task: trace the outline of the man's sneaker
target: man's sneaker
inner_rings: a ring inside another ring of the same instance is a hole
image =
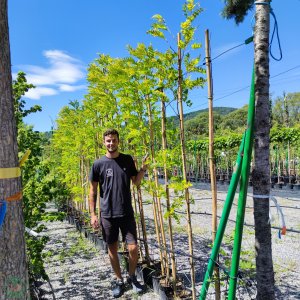
[[[137,293],[141,293],[145,292],[146,288],[146,285],[143,285],[137,281],[137,279],[135,275],[132,275],[127,278],[128,285],[129,284],[131,284],[134,292]]]
[[[112,283],[112,294],[114,298],[118,298],[122,296],[124,292],[124,285],[123,280],[119,279],[115,279]]]

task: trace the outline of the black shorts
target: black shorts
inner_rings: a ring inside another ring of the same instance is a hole
[[[134,217],[135,216],[131,216],[112,218],[105,218],[101,216],[101,224],[103,237],[104,241],[108,244],[112,244],[118,241],[119,233],[119,229],[121,230],[123,242],[127,241],[127,244],[137,244],[137,236],[136,223]]]

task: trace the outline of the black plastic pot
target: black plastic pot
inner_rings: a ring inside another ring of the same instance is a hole
[[[77,230],[80,231],[81,231],[82,227],[82,225],[80,219],[76,218],[75,221],[75,225]]]
[[[169,300],[174,299],[174,288],[172,284],[168,283],[165,282],[165,277],[159,276],[152,276],[153,285],[153,289],[156,294],[159,295],[160,299],[165,300]],[[191,293],[186,290],[184,290],[182,285],[181,282],[177,282],[176,286],[176,290],[177,298],[184,299],[191,299]]]
[[[158,262],[155,264],[148,265],[146,261],[145,262],[139,263],[138,264],[136,270],[137,278],[144,282],[147,285],[151,287],[153,287],[152,275],[157,274],[157,271],[160,270],[160,263]]]
[[[83,226],[82,231],[81,231],[85,238],[88,238],[89,233],[91,229],[89,227],[85,226]]]
[[[97,234],[96,234],[94,238],[95,247],[100,250],[108,251],[107,250],[107,245],[103,239],[103,237],[101,235]]]
[[[73,225],[74,225],[75,221],[74,216],[73,215],[69,215],[69,223]]]
[[[154,291],[158,296],[159,294],[160,300],[168,300],[168,298],[166,294],[165,289],[161,286],[160,282],[162,279],[162,277],[160,276],[152,276],[153,288]]]
[[[294,184],[294,189],[296,190],[300,190],[300,184]]]
[[[88,232],[88,237],[87,235],[88,240],[92,243],[94,243],[95,239],[95,233],[93,232]]]

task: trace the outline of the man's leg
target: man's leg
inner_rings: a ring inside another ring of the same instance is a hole
[[[107,242],[108,246],[108,252],[112,268],[117,278],[112,281],[112,294],[115,299],[121,297],[124,292],[124,284],[121,272],[118,256],[118,241],[119,229],[118,220],[110,218],[101,218],[101,222],[103,237],[106,242]]]
[[[137,239],[136,224],[133,216],[130,218],[126,218],[123,223],[123,226],[121,226],[121,229],[123,237],[126,241],[128,246],[129,258],[129,277],[127,278],[127,282],[132,285],[133,290],[137,293],[141,293],[145,291],[146,290],[146,286],[138,282],[135,273],[138,260],[138,250]]]
[[[118,241],[111,244],[108,244],[108,252],[111,264],[112,267],[115,274],[117,278],[118,279],[122,279],[122,277],[119,260],[118,257]]]
[[[136,268],[138,260],[138,249],[137,244],[128,244],[129,260],[129,276],[134,275],[135,273]]]

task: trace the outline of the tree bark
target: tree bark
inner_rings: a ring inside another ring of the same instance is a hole
[[[0,231],[0,300],[13,299],[29,299],[28,276],[26,261],[24,226],[22,207],[22,200],[7,201],[7,210],[4,222]],[[18,166],[18,158],[17,135],[14,113],[12,90],[11,65],[7,9],[7,0],[0,0],[0,168],[12,168]],[[6,198],[15,194],[21,190],[21,179],[18,177],[6,179],[0,178],[0,199]]]
[[[254,163],[253,176],[254,211],[255,233],[256,265],[257,293],[257,300],[266,299],[270,300],[275,299],[274,290],[274,276],[272,256],[272,244],[271,229],[269,221],[269,200],[268,196],[270,193],[270,164],[269,160],[270,128],[269,82],[269,48],[270,6],[265,4],[256,4],[256,20],[254,41],[255,51],[255,73],[256,77],[255,84],[255,99],[256,103],[255,120]],[[263,197],[254,197],[258,195]]]

